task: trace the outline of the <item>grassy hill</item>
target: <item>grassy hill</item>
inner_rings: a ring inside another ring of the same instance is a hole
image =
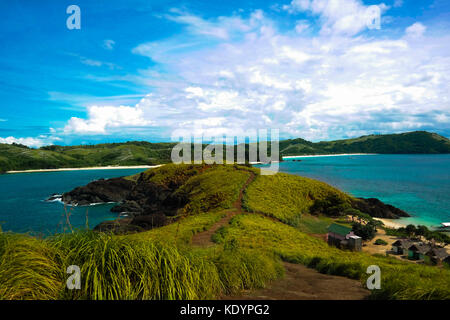
[[[109,143],[93,145],[63,146],[52,145],[34,149],[18,144],[0,144],[0,172],[13,170],[44,169],[78,167],[134,165],[151,165],[171,162],[171,152],[176,143],[152,143],[140,141],[133,141],[124,143]],[[407,133],[386,135],[371,135],[358,138],[314,143],[300,138],[280,141],[280,156],[310,154],[359,153],[406,154],[413,154],[418,153],[423,154],[450,153],[450,140],[434,133],[419,131]],[[248,143],[245,147],[246,160],[248,158]],[[206,144],[201,147],[206,148]]]
[[[171,150],[175,144],[170,143],[128,142],[123,143],[71,146],[49,146],[36,149],[29,148],[25,146],[14,144],[0,144],[0,171],[35,169],[46,169],[72,167],[106,166],[111,165],[150,165],[163,163],[167,163],[170,159]]]
[[[327,184],[317,180],[281,173],[269,176],[258,176],[252,184],[246,190],[245,204],[248,210],[252,212],[259,212],[277,219],[285,223],[296,226],[300,222],[303,215],[310,213],[313,206],[318,200],[324,200],[332,198],[338,199],[343,203],[350,205],[350,196]]]
[[[184,195],[187,201],[172,223],[143,232],[117,235],[88,231],[78,231],[42,239],[20,234],[0,233],[0,299],[213,299],[225,295],[263,287],[283,276],[282,261],[302,264],[328,274],[339,275],[358,280],[364,285],[368,276],[366,268],[374,264],[380,266],[382,273],[382,288],[371,292],[371,299],[450,299],[450,269],[414,264],[389,257],[344,251],[329,246],[322,240],[310,234],[325,230],[323,226],[333,221],[314,210],[314,203],[331,199],[338,203],[347,203],[351,197],[319,181],[290,175],[261,176],[258,169],[234,165],[168,165],[128,178],[135,181],[142,179]],[[213,234],[211,246],[196,246],[191,243],[194,235],[210,229],[225,217],[231,219]],[[80,266],[82,277],[81,290],[68,290],[65,286],[67,277],[66,268],[70,265]],[[244,210],[235,207],[239,200],[244,191]]]
[[[369,153],[392,154],[431,154],[450,153],[450,140],[437,134],[423,131],[415,131],[406,133],[382,135],[370,135],[357,138],[332,141],[326,141],[314,143],[301,139],[297,139],[285,140],[280,142],[280,151],[283,156],[309,154],[323,154],[346,153]]]

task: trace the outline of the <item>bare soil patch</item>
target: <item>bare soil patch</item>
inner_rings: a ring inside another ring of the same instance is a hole
[[[284,278],[273,282],[263,289],[248,291],[236,296],[225,296],[221,299],[238,300],[363,300],[368,298],[371,292],[363,287],[360,281],[337,276],[322,274],[315,270],[301,265],[284,262],[285,272]]]

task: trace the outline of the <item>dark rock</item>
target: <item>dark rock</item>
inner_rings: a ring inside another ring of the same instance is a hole
[[[95,227],[93,231],[104,232],[110,232],[116,234],[120,234],[138,232],[146,231],[155,228],[163,226],[167,224],[169,220],[164,214],[160,213],[155,213],[157,214],[143,215],[132,218],[119,218],[113,221],[106,221],[102,222]]]
[[[410,215],[404,211],[391,205],[384,203],[378,199],[374,198],[358,198],[352,202],[352,207],[360,211],[368,214],[373,217],[381,218],[396,219],[403,217],[410,217]]]
[[[176,192],[179,186],[175,184],[167,186],[165,185],[159,185],[145,180],[141,177],[135,182],[122,178],[118,178],[94,181],[85,186],[76,188],[70,192],[64,193],[62,199],[66,204],[77,205],[88,205],[93,203],[112,202],[119,203],[111,209],[112,212],[121,213],[126,213],[130,218],[119,218],[113,221],[106,221],[101,223],[93,229],[97,231],[118,233],[135,232],[147,230],[167,224],[168,217],[175,216],[180,208],[184,207],[188,200],[187,196],[181,193]]]
[[[117,219],[113,221],[106,221],[102,222],[95,227],[93,231],[104,232],[110,232],[116,234],[120,234],[134,232],[140,232],[145,230],[136,225],[131,224],[132,219],[128,218],[123,218],[121,219]]]
[[[60,194],[52,194],[51,196],[44,200],[47,202],[49,202],[58,201],[62,199],[62,195]]]
[[[161,214],[155,214],[138,216],[133,219],[130,223],[130,224],[138,227],[145,230],[149,230],[156,227],[160,227],[166,225],[168,221],[166,215],[159,213]]]
[[[135,184],[134,182],[123,178],[112,178],[114,179],[103,180],[103,179],[92,182],[85,186],[78,187],[71,191],[63,194],[62,201],[67,204],[74,205],[88,205],[94,203],[119,202],[124,201]]]

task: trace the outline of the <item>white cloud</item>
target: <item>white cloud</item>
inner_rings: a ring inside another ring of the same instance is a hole
[[[295,27],[295,31],[300,34],[306,31],[310,28],[310,24],[305,20],[299,20],[298,22],[297,20]]]
[[[41,136],[37,138],[30,137],[22,138],[16,138],[12,136],[11,136],[4,138],[0,137],[0,143],[9,144],[15,143],[25,145],[31,147],[38,148],[42,146],[51,144],[54,141],[59,141],[60,139],[55,137],[51,137]]]
[[[152,122],[143,118],[143,111],[139,107],[119,106],[90,106],[88,109],[88,119],[83,119],[75,117],[72,117],[64,128],[64,133],[89,134],[106,134],[107,129],[111,129],[123,127],[134,127],[150,125]]]
[[[414,38],[422,37],[424,34],[426,30],[426,26],[419,22],[417,22],[415,23],[407,28],[406,28],[405,32],[407,36]]]
[[[395,0],[393,6],[394,7],[396,8],[404,6],[403,5],[403,0]]]
[[[450,129],[445,121],[450,115],[450,78],[449,37],[431,38],[425,37],[419,42],[408,36],[388,39],[378,39],[362,35],[352,36],[361,26],[335,36],[322,33],[316,36],[277,31],[276,24],[259,11],[246,18],[232,16],[239,21],[242,30],[239,39],[231,37],[238,27],[230,25],[227,17],[208,20],[215,28],[224,29],[229,38],[205,49],[203,40],[211,38],[194,27],[205,22],[189,15],[189,21],[184,18],[180,23],[192,25],[188,32],[196,34],[196,39],[187,45],[178,43],[178,38],[155,43],[148,43],[137,46],[132,52],[153,58],[171,73],[165,78],[149,77],[154,90],[136,105],[119,107],[103,106],[89,107],[86,119],[72,118],[65,127],[65,133],[90,134],[108,134],[133,126],[156,130],[157,134],[168,137],[172,131],[184,130],[212,134],[223,133],[237,135],[249,129],[278,128],[285,134],[315,140],[359,135],[374,132],[388,132],[428,128]],[[308,8],[327,17],[329,8],[320,6],[320,1],[299,1],[297,6]],[[351,13],[353,8],[363,8],[359,1],[352,1],[335,19],[330,16],[327,21],[337,21]]]
[[[439,113],[441,114],[438,114],[434,117],[435,121],[436,121],[440,123],[446,123],[446,124],[450,123],[450,113],[447,115],[443,113]]]
[[[69,53],[71,52],[65,54],[69,55],[67,56],[76,57],[82,64],[95,67],[101,67],[105,66],[112,70],[115,69],[120,69],[121,67],[113,63],[98,60],[89,58],[84,56],[82,56],[76,53]]]
[[[109,68],[110,69],[119,69],[120,67],[113,63],[103,61],[95,60],[83,57],[80,57],[80,61],[81,63],[89,66],[100,67],[105,66]]]
[[[115,41],[113,40],[108,39],[103,41],[103,48],[104,48],[108,50],[113,50],[115,45]]]
[[[282,7],[293,15],[299,12],[309,12],[314,16],[318,16],[321,24],[321,33],[326,35],[333,34],[337,34],[354,35],[367,28],[368,23],[370,23],[371,17],[368,10],[371,6],[367,6],[360,0],[292,0],[290,4]],[[389,7],[382,3],[377,5],[381,13],[387,10]]]

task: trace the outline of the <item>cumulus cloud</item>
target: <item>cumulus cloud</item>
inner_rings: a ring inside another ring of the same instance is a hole
[[[105,134],[108,129],[112,129],[129,126],[133,127],[151,125],[151,121],[143,118],[143,110],[137,106],[138,107],[120,106],[90,106],[88,109],[88,119],[83,119],[76,117],[72,117],[64,128],[64,133],[91,134]]]
[[[415,23],[407,28],[406,28],[405,32],[407,36],[413,37],[415,38],[422,37],[424,34],[426,30],[426,28],[422,23],[418,22]]]
[[[0,143],[7,144],[13,144],[13,143],[25,145],[31,147],[38,148],[42,146],[51,144],[55,141],[59,141],[62,139],[55,137],[50,137],[42,136],[35,138],[34,137],[18,138],[11,136],[4,138],[0,137]]]
[[[222,40],[211,47],[189,43],[189,50],[178,50],[167,44],[175,45],[176,41],[168,39],[162,47],[160,42],[141,44],[134,49],[133,53],[151,57],[171,71],[166,79],[152,79],[153,92],[145,97],[136,106],[89,106],[86,119],[72,117],[64,129],[65,133],[90,134],[107,134],[131,126],[157,128],[160,135],[170,136],[171,132],[187,131],[192,133],[240,135],[248,129],[279,128],[286,137],[300,136],[312,140],[338,138],[376,132],[394,132],[438,127],[443,130],[450,130],[447,120],[450,116],[449,37],[423,38],[420,42],[414,41],[410,34],[423,34],[417,25],[398,38],[379,39],[362,35],[354,36],[362,27],[362,22],[358,20],[355,28],[340,21],[355,11],[362,12],[365,8],[360,1],[352,0],[342,8],[334,10],[319,0],[294,2],[299,9],[309,10],[324,17],[324,27],[345,31],[338,34],[303,35],[303,32],[280,32],[275,23],[259,11],[246,18],[232,16],[239,21],[238,27],[230,24],[228,18],[208,20],[178,12],[175,21],[190,26],[188,31],[197,38],[213,36]],[[215,34],[205,34],[199,27],[204,23],[214,24]],[[231,36],[237,28],[242,30],[238,40]],[[335,4],[340,1],[328,1]]]
[[[176,8],[172,8],[169,15],[164,16],[168,19],[181,24],[187,25],[188,29],[191,33],[226,40],[230,39],[233,36],[248,32],[257,27],[260,26],[260,23],[263,19],[263,12],[260,10],[256,10],[251,14],[250,18],[246,20],[239,16],[235,15],[227,17],[228,16],[221,16],[214,19],[207,20]]]
[[[321,34],[339,34],[354,35],[367,28],[368,24],[370,25],[373,17],[371,10],[375,6],[365,6],[361,0],[292,0],[290,4],[283,6],[283,9],[293,14],[300,12],[306,12],[318,17],[319,17],[321,25]],[[379,13],[386,11],[389,7],[382,3],[378,5]]]

